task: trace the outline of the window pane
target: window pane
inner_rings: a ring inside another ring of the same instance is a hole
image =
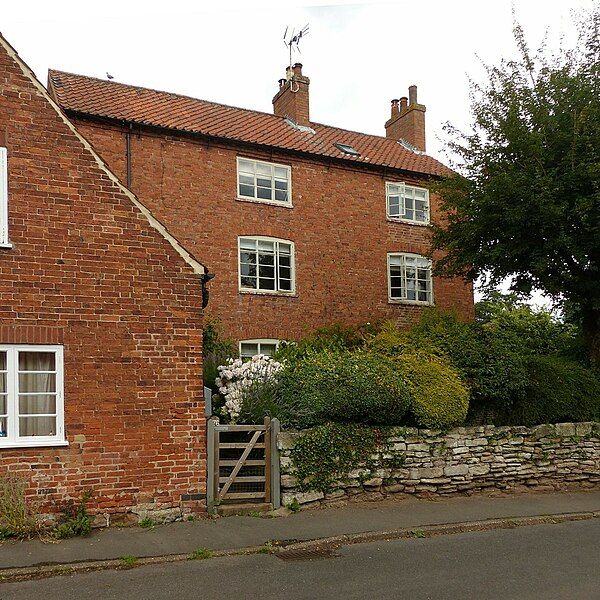
[[[250,175],[246,175],[240,174],[239,179],[239,183],[241,184],[245,184],[253,187],[255,184],[254,176]]]
[[[239,160],[238,164],[239,166],[239,171],[243,171],[249,173],[254,173],[254,163],[253,161],[243,160]]]
[[[283,167],[275,167],[274,169],[274,173],[275,177],[283,179],[287,181],[288,177],[288,169]]]
[[[274,254],[270,254],[262,253],[262,251],[259,255],[259,265],[268,265],[273,266],[275,262],[275,256]]]
[[[56,392],[56,375],[53,373],[44,373],[40,374],[28,373],[19,373],[19,392],[23,393],[30,392]]]
[[[280,254],[288,255],[291,254],[291,248],[290,244],[284,243],[279,243],[279,250]]]
[[[418,300],[420,301],[427,302],[429,301],[428,294],[427,292],[419,291],[418,294]]]
[[[289,267],[281,266],[280,264],[279,271],[279,275],[280,279],[291,279],[291,268]]]
[[[56,411],[56,396],[52,394],[48,394],[46,395],[19,395],[19,415],[45,414],[54,414]]]
[[[288,255],[281,255],[280,253],[279,260],[279,264],[280,268],[283,267],[289,268],[291,265],[291,257]]]
[[[389,260],[390,266],[398,266],[403,264],[403,259],[401,256],[397,255],[390,255]]]
[[[388,194],[392,195],[393,194],[397,195],[401,193],[401,186],[395,185],[389,185],[388,188]]]
[[[19,420],[19,432],[20,436],[51,436],[56,435],[56,417],[21,417]]]
[[[255,277],[256,275],[256,266],[254,265],[242,263],[240,266],[240,271],[242,276],[246,276]]]
[[[262,199],[266,199],[270,200],[272,197],[272,193],[271,188],[259,187],[257,189],[257,198]]]
[[[52,352],[19,352],[19,371],[55,371],[55,354]]]
[[[276,344],[272,343],[261,343],[260,346],[260,353],[265,355],[268,356],[272,356],[275,352],[277,348]]]
[[[258,344],[254,343],[241,343],[241,357],[251,357],[258,354]]]
[[[253,252],[253,253],[242,251],[240,253],[240,261],[241,263],[256,264],[256,257],[257,259],[256,253]]]
[[[245,288],[247,288],[256,289],[257,287],[256,277],[242,276],[241,279],[241,286]]]
[[[274,279],[275,277],[275,267],[273,266],[265,266],[261,265],[260,267],[259,265],[259,276],[261,279],[264,278],[270,278]]]
[[[279,201],[286,202],[288,201],[288,197],[287,190],[276,190],[275,193],[275,200]]]
[[[259,289],[264,290],[274,290],[276,289],[275,284],[275,279],[265,279],[261,278],[259,281]]]
[[[276,180],[275,183],[275,189],[279,190],[283,190],[286,191],[288,187],[287,182],[287,181]]]
[[[267,164],[261,163],[256,163],[256,172],[258,175],[267,176],[270,178],[272,176],[273,170],[272,166]]]
[[[263,252],[267,252],[274,253],[275,251],[275,243],[270,241],[262,240],[258,242],[259,251]]]
[[[240,248],[243,249],[249,250],[250,249],[256,250],[257,244],[256,240],[251,239],[247,238],[241,238],[240,241]]]
[[[0,373],[0,394],[3,393],[7,392],[7,374],[5,373]]]
[[[6,416],[7,414],[7,394],[0,394],[0,415]]]
[[[239,194],[240,196],[251,197],[255,197],[255,189],[253,186],[243,185],[241,184],[239,187]]]
[[[0,352],[0,371],[8,369],[7,368],[7,356],[6,352]]]
[[[7,437],[7,419],[5,418],[0,418],[0,438],[5,437]]]
[[[279,285],[279,289],[283,291],[291,291],[292,287],[291,285],[291,281],[286,279],[281,279],[280,277]]]

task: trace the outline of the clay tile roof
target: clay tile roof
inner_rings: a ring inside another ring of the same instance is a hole
[[[363,163],[431,175],[444,175],[450,172],[448,168],[432,157],[411,151],[398,142],[388,138],[346,130],[316,123],[310,123],[314,133],[300,130],[292,126],[285,118],[266,113],[234,107],[166,92],[143,88],[49,69],[49,91],[64,110],[94,116],[119,120],[249,143],[261,144],[283,150],[295,151],[344,160],[356,163]],[[349,155],[334,147],[335,142],[351,146],[358,152],[358,156]]]

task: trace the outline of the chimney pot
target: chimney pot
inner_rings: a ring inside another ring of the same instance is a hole
[[[409,94],[408,99],[405,95],[398,100],[392,100],[392,113],[391,118],[385,123],[386,136],[397,141],[404,140],[415,146],[419,150],[426,151],[425,126],[425,106],[418,104],[417,99],[417,86],[412,84],[409,88]]]
[[[417,104],[417,87],[416,85],[412,85],[410,86],[409,87],[409,103],[410,105]]]
[[[274,115],[288,117],[300,125],[310,125],[309,108],[309,89],[310,79],[302,74],[302,64],[296,63],[286,68],[286,79],[279,79],[279,89],[273,100]]]

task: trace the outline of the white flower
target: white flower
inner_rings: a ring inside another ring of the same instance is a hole
[[[222,414],[228,414],[233,422],[240,415],[243,403],[244,394],[254,383],[263,383],[274,380],[278,372],[283,368],[283,364],[278,362],[267,356],[261,354],[253,356],[250,361],[244,362],[240,359],[229,359],[227,365],[218,366],[219,377],[216,378],[215,383],[219,389],[219,393],[225,398],[225,405],[222,410]]]

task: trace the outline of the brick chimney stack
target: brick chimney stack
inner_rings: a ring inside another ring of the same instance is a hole
[[[279,85],[280,89],[273,99],[273,107],[275,115],[288,117],[299,124],[308,126],[310,124],[309,113],[309,89],[310,79],[302,74],[302,64],[298,63],[286,69],[286,79],[279,79]]]
[[[391,118],[385,123],[386,137],[398,140],[402,139],[422,151],[426,151],[425,128],[425,115],[426,107],[417,102],[417,86],[412,84],[409,88],[409,98],[403,97],[399,100],[395,99],[391,101]]]

